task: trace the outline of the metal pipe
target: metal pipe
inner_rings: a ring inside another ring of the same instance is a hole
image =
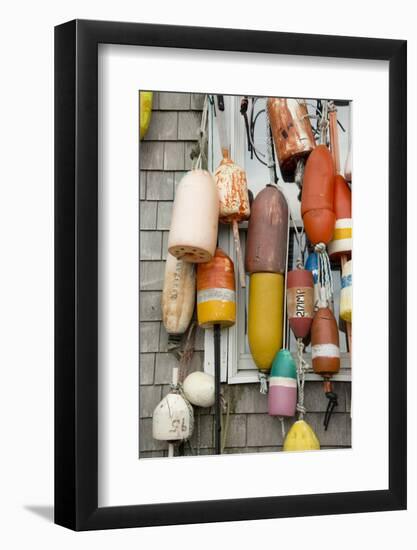
[[[215,385],[215,454],[221,454],[221,404],[220,400],[221,382],[221,360],[220,345],[221,329],[219,324],[214,324],[214,363]]]

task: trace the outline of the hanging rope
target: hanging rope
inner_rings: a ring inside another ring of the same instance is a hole
[[[277,182],[275,168],[275,163],[274,159],[273,150],[274,145],[273,144],[272,135],[269,116],[268,109],[265,109],[266,119],[266,134],[267,166],[269,170],[270,176],[270,182],[278,183]]]
[[[208,141],[207,130],[208,110],[209,100],[206,94],[204,101],[201,121],[198,138],[198,142],[196,146],[192,151],[190,156],[192,160],[192,169],[202,169],[203,167],[207,167],[208,161],[206,154],[207,145]]]
[[[319,243],[315,245],[314,250],[317,254],[318,262],[318,279],[319,285],[324,292],[324,298],[328,304],[332,303],[334,290],[332,273],[331,268],[330,260],[324,243]]]
[[[308,363],[304,359],[304,344],[302,339],[298,337],[297,342],[297,379],[298,397],[297,404],[296,408],[299,414],[299,420],[302,420],[307,411],[304,405],[304,395],[305,377],[306,373],[309,368]]]
[[[259,372],[258,377],[260,384],[260,393],[264,395],[266,395],[268,392],[267,375],[264,373],[263,372]]]

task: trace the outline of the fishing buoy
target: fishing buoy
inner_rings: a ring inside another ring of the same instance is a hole
[[[250,273],[285,273],[286,268],[288,239],[288,206],[284,195],[276,186],[269,184],[257,195],[252,204],[247,234],[245,263],[246,271]]]
[[[206,408],[212,406],[215,401],[215,384],[214,377],[210,374],[198,371],[195,371],[186,377],[183,383],[183,391],[186,398],[193,405]]]
[[[283,178],[287,181],[292,180],[298,161],[306,158],[312,151],[315,147],[315,142],[306,104],[304,99],[278,98],[268,98],[267,105],[268,115],[271,128],[277,156]]]
[[[238,268],[242,288],[246,286],[245,275],[241,250],[239,234],[238,223],[248,219],[250,215],[250,208],[246,177],[245,171],[238,166],[230,159],[227,151],[225,149],[223,158],[214,176],[219,193],[220,207],[219,214],[221,223],[231,223],[232,226],[238,261]]]
[[[184,334],[191,320],[193,314],[195,302],[196,281],[194,265],[178,259],[168,253],[166,262],[165,271],[164,283],[162,295],[162,318],[165,329],[169,335],[178,336]]]
[[[336,320],[330,308],[323,301],[319,301],[319,308],[314,317],[311,330],[312,362],[312,366],[315,373],[323,377],[324,381],[324,390],[329,402],[324,421],[326,431],[328,426],[333,409],[337,406],[337,396],[333,391],[331,377],[339,372],[340,366],[339,332]]]
[[[304,173],[301,203],[301,209],[305,230],[310,242],[314,245],[321,243],[327,244],[332,240],[335,224],[334,201],[334,182],[335,170],[333,160],[330,152],[325,145],[319,145],[312,151],[307,160]]]
[[[197,272],[197,314],[199,326],[203,328],[208,328],[216,324],[226,327],[233,325],[236,320],[236,310],[235,287],[234,266],[232,260],[226,255],[222,249],[217,248],[213,259],[209,262],[198,265]]]
[[[157,440],[168,441],[183,441],[188,439],[192,436],[194,419],[192,406],[176,391],[172,391],[158,404],[153,413],[152,422],[152,428],[153,438]]]
[[[340,306],[340,317],[345,321],[349,323],[352,322],[352,260],[349,260],[343,265],[342,270],[341,283]]]
[[[303,420],[298,420],[292,425],[285,438],[283,448],[284,451],[297,451],[320,450],[320,444],[316,434],[308,423]]]
[[[248,338],[250,350],[254,361],[257,367],[261,372],[266,373],[270,371],[273,359],[278,351],[282,346],[283,339],[284,281],[284,275],[276,273],[255,273],[250,276],[249,293],[248,318]]]
[[[152,109],[153,92],[140,92],[140,140],[143,140],[149,127],[151,119]]]
[[[214,175],[219,195],[220,204],[219,215],[221,223],[231,223],[234,221],[243,221],[249,219],[250,215],[250,207],[246,176],[245,171],[233,162],[227,154],[222,160]]]
[[[208,171],[202,170],[192,170],[183,177],[177,188],[172,214],[171,227],[168,242],[168,250],[174,256],[185,261],[193,263],[207,262],[211,260],[215,252],[218,228],[219,206],[219,195],[214,179]]]
[[[297,375],[295,362],[290,352],[286,349],[282,349],[276,355],[273,361],[269,380],[268,403],[268,413],[273,416],[290,417],[295,415],[297,399]]]
[[[339,258],[343,255],[350,256],[352,249],[352,230],[351,207],[351,190],[342,175],[336,175],[334,181],[334,207],[336,219],[335,227],[332,241],[328,244],[328,254],[332,260]]]
[[[305,269],[296,269],[287,273],[287,313],[290,327],[296,338],[304,338],[309,334],[314,315],[314,281],[312,272]]]

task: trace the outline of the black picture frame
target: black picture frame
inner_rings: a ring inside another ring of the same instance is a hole
[[[204,28],[96,21],[76,20],[55,27],[55,523],[76,530],[86,530],[287,517],[406,509],[406,331],[406,224],[406,40],[395,40],[209,28]],[[98,322],[98,249],[98,44],[136,45],[377,60],[387,60],[389,64],[389,404],[389,488],[385,490],[238,499],[98,508],[98,352],[97,348]]]

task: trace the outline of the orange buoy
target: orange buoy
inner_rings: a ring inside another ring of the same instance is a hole
[[[284,98],[268,98],[267,105],[268,115],[278,160],[283,178],[287,181],[291,180],[294,174],[298,161],[307,157],[315,147],[315,142],[306,104],[304,99]]]
[[[334,181],[334,207],[336,219],[335,227],[332,241],[328,244],[328,251],[330,258],[335,259],[339,258],[343,255],[350,256],[352,251],[352,226],[351,203],[351,189],[342,175],[336,175]]]
[[[246,176],[245,171],[233,162],[229,157],[228,150],[224,149],[224,155],[222,160],[214,175],[215,180],[219,194],[219,218],[221,223],[231,223],[233,231],[238,262],[238,269],[242,288],[246,286],[246,282],[239,236],[238,223],[248,219],[250,215],[250,207]]]
[[[235,282],[234,269],[234,265],[231,259],[226,255],[222,249],[217,248],[213,259],[209,262],[199,264],[197,270],[197,314],[199,326],[203,328],[208,328],[216,324],[226,327],[233,325],[236,319]]]
[[[311,271],[303,269],[296,269],[287,273],[287,313],[290,326],[296,338],[304,338],[309,334],[313,320],[314,314],[314,284],[313,275]]]
[[[245,265],[247,273],[285,273],[287,257],[288,235],[288,206],[284,194],[274,185],[268,184],[263,190],[258,193],[251,206],[251,216],[249,222],[247,235]]]
[[[321,302],[313,320],[311,331],[312,361],[313,371],[323,377],[324,381],[324,390],[329,402],[324,421],[324,425],[326,430],[334,407],[337,406],[337,396],[333,391],[331,377],[339,372],[340,368],[339,332],[336,320],[330,308],[325,305]]]
[[[335,224],[334,201],[334,184],[335,170],[333,160],[330,152],[325,145],[319,145],[312,151],[307,160],[304,173],[301,204],[301,211],[306,233],[311,243],[314,244],[323,243],[327,245],[332,240]]]

